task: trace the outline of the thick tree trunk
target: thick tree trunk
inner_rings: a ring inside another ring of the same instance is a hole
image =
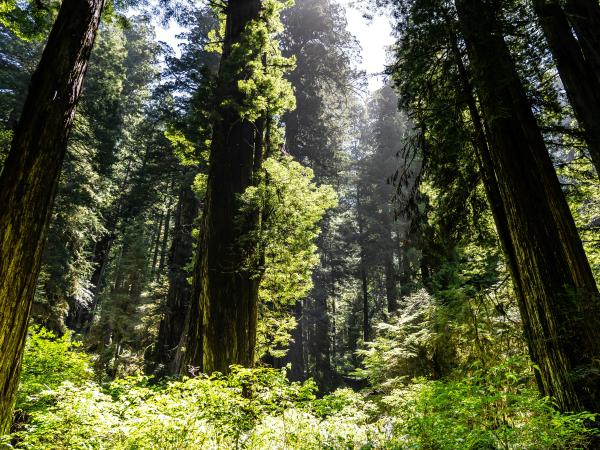
[[[243,117],[232,103],[242,102],[243,96],[238,87],[238,81],[245,77],[247,69],[238,54],[232,56],[232,47],[239,42],[246,26],[252,21],[258,19],[261,8],[261,0],[229,0],[226,10],[226,30],[219,72],[216,104],[220,105],[218,117],[213,124],[209,177],[201,234],[200,254],[196,270],[193,297],[188,325],[183,365],[197,367],[207,373],[216,371],[227,373],[231,364],[253,366],[255,357],[258,293],[260,274],[252,261],[257,250],[256,245],[242,238],[257,225],[258,214],[250,214],[246,217],[240,217],[238,196],[255,182],[255,172],[259,167],[263,149],[258,148],[264,131]]]
[[[578,41],[572,33],[570,25],[560,3],[556,0],[535,0],[534,5],[547,41],[554,58],[568,97],[579,123],[584,130],[584,134],[593,163],[600,177],[600,79],[594,71],[592,64],[584,58],[583,50]]]
[[[64,0],[51,32],[39,65],[32,78],[29,92],[12,143],[11,149],[0,178],[0,434],[9,431],[26,335],[28,319],[40,266],[43,246],[47,234],[49,218],[57,187],[60,169],[65,155],[67,138],[72,125],[76,104],[79,99],[89,57],[101,16],[104,0]]]
[[[483,121],[476,102],[473,88],[468,71],[463,62],[463,58],[458,47],[456,36],[450,36],[451,49],[457,65],[463,98],[468,108],[474,130],[474,148],[477,154],[477,159],[480,173],[501,246],[505,256],[509,272],[513,281],[513,288],[518,300],[522,320],[524,324],[524,332],[528,344],[533,341],[528,334],[530,329],[527,309],[523,308],[525,302],[515,249],[511,238],[510,229],[506,214],[487,139]],[[537,370],[535,373],[539,388],[544,393],[544,388]],[[534,358],[534,353],[530,347],[530,355]]]
[[[186,179],[180,190],[173,232],[173,238],[170,251],[169,272],[169,289],[167,295],[164,314],[160,323],[158,336],[148,362],[148,370],[159,376],[174,375],[179,371],[174,362],[176,351],[181,339],[185,322],[190,305],[192,289],[188,281],[190,274],[188,266],[191,262],[193,250],[193,239],[192,234],[193,226],[199,211],[199,203],[191,188],[192,179]]]
[[[554,398],[563,411],[578,411],[584,409],[594,412],[600,412],[600,379],[596,365],[600,354],[600,302],[597,288],[574,223],[541,135],[492,8],[483,0],[456,0],[456,5],[474,76],[474,82],[482,107],[489,135],[491,163],[497,180],[511,240],[506,246],[515,249],[515,285],[522,289],[521,308],[525,330],[533,360],[537,362],[544,393]]]

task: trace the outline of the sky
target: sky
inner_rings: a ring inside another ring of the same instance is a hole
[[[383,78],[380,74],[384,69],[386,62],[386,48],[394,43],[394,39],[392,35],[392,28],[389,19],[382,15],[377,15],[370,19],[365,18],[359,10],[351,5],[352,0],[337,0],[346,7],[348,23],[348,29],[358,40],[362,49],[362,61],[357,65],[359,69],[363,70],[368,74],[369,90],[374,91],[383,85]],[[178,42],[175,36],[184,31],[183,29],[173,22],[166,29],[157,27],[157,38],[162,41],[166,42],[176,49]]]
[[[370,19],[366,19],[360,11],[350,5],[352,0],[339,0],[340,4],[345,4],[348,22],[348,31],[352,33],[358,40],[362,49],[362,62],[357,66],[366,72],[369,77],[369,90],[373,91],[381,87],[383,83],[383,78],[380,74],[384,70],[386,62],[386,49],[393,44],[395,40],[392,35],[392,27],[388,17],[381,15],[377,15]]]

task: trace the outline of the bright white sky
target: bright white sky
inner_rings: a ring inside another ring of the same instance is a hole
[[[394,43],[394,39],[391,33],[392,30],[389,18],[380,15],[374,16],[372,20],[364,18],[361,12],[351,5],[352,0],[336,0],[346,7],[348,23],[348,30],[357,37],[362,49],[362,62],[358,64],[358,68],[365,71],[369,77],[369,90],[373,91],[382,86],[383,78],[379,75],[384,69],[386,62],[386,49]],[[168,43],[176,49],[178,42],[175,36],[184,30],[172,21],[170,28],[164,29],[157,27],[157,38]]]

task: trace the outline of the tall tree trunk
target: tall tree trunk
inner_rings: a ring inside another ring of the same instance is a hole
[[[245,27],[253,20],[258,20],[261,8],[261,0],[230,0],[227,5],[225,35],[219,73],[215,104],[219,105],[218,117],[213,124],[209,176],[201,234],[200,254],[195,276],[194,291],[188,326],[183,364],[198,367],[206,373],[217,371],[227,373],[231,364],[253,366],[255,357],[258,293],[260,275],[250,260],[256,252],[256,245],[243,237],[256,226],[259,214],[250,214],[246,217],[240,217],[238,196],[255,182],[255,172],[259,167],[263,149],[256,148],[263,139],[263,131],[257,125],[242,117],[235,104],[242,103],[244,98],[238,87],[238,82],[246,76],[248,70],[239,55],[232,55],[232,47],[241,41]]]
[[[169,273],[169,286],[164,313],[159,326],[158,337],[149,359],[148,369],[159,376],[174,375],[179,371],[174,362],[176,350],[179,345],[188,311],[190,306],[192,289],[188,281],[190,274],[188,266],[191,262],[193,251],[193,239],[192,234],[193,226],[199,211],[199,203],[191,188],[192,179],[187,178],[180,190],[170,252]]]
[[[163,273],[167,257],[168,248],[168,243],[170,227],[171,217],[171,199],[169,196],[169,200],[167,205],[167,209],[164,221],[164,229],[162,239],[160,254],[160,261],[156,272],[156,276],[157,280],[159,279],[161,274]]]
[[[364,219],[363,220],[360,186],[357,186],[356,198],[357,202],[357,220],[359,236],[360,256],[360,274],[362,290],[363,329],[363,338],[365,342],[369,340],[369,307],[368,284],[367,271],[366,267],[367,263],[366,259]]]
[[[160,238],[162,234],[162,230],[164,217],[164,213],[162,210],[159,215],[159,219],[155,238],[154,243],[153,255],[151,272],[153,276],[156,272],[158,262],[158,258],[160,246]]]
[[[584,56],[594,72],[600,83],[600,5],[597,0],[566,0],[565,5],[565,10],[579,42]]]
[[[528,311],[524,308],[525,300],[516,255],[517,251],[513,244],[510,232],[510,226],[507,219],[506,212],[495,171],[493,162],[486,136],[485,126],[478,107],[468,71],[464,64],[462,55],[459,49],[456,35],[451,35],[450,40],[451,49],[458,69],[460,84],[459,88],[462,92],[463,99],[468,108],[474,130],[474,148],[477,155],[477,160],[483,184],[501,246],[506,259],[508,269],[513,281],[513,289],[517,297],[522,320],[524,324],[524,332],[528,344],[533,341],[527,334],[531,328],[529,324]],[[539,372],[535,371],[536,380],[543,394],[544,389]],[[534,358],[534,353],[530,347],[530,355]]]
[[[26,335],[28,319],[41,262],[41,257],[68,137],[72,125],[76,104],[79,99],[88,61],[101,16],[104,0],[64,0],[50,35],[38,67],[33,75],[29,91],[0,180],[0,435],[9,431]]]
[[[537,362],[544,393],[555,398],[562,411],[600,411],[600,379],[596,365],[600,354],[600,302],[597,288],[574,223],[540,132],[491,5],[481,0],[455,0],[460,22],[474,76],[474,84],[480,100],[489,136],[491,162],[496,176],[509,230],[510,240],[507,246],[515,249],[515,285],[522,289],[521,308],[525,330],[533,360]]]
[[[546,38],[556,63],[568,97],[579,123],[583,129],[585,137],[593,163],[600,177],[600,79],[594,71],[591,63],[586,60],[579,42],[572,33],[570,25],[560,3],[556,0],[534,0],[534,6]]]

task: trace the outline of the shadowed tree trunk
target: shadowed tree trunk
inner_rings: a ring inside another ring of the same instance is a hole
[[[162,229],[164,217],[164,213],[161,211],[159,215],[159,219],[155,238],[154,243],[153,256],[151,270],[151,274],[155,275],[158,261],[158,257],[160,246],[160,238],[162,233]]]
[[[159,376],[174,375],[178,372],[178,368],[174,366],[174,358],[183,332],[183,328],[191,301],[192,288],[188,281],[190,274],[188,266],[191,262],[193,250],[193,240],[192,233],[193,225],[199,211],[199,203],[191,188],[192,179],[187,179],[180,190],[173,232],[173,238],[170,251],[169,272],[169,286],[163,318],[160,323],[158,337],[148,361],[148,369]]]
[[[291,364],[291,368],[288,373],[288,378],[292,381],[303,381],[306,379],[305,370],[304,352],[303,327],[303,301],[297,301],[294,310],[294,316],[297,325],[292,332],[291,336],[292,340],[290,344],[289,349],[284,362]]]
[[[509,237],[500,237],[511,240],[504,246],[514,249],[515,269],[515,285],[521,289],[521,308],[525,333],[533,359],[539,365],[539,377],[544,393],[554,398],[562,411],[600,411],[600,379],[596,365],[600,354],[600,304],[597,288],[574,223],[540,132],[491,5],[481,0],[455,0],[460,22],[474,76],[474,85],[480,100],[488,132],[490,157],[503,205]]]
[[[242,103],[243,97],[237,82],[245,77],[248,69],[240,56],[232,53],[232,46],[240,42],[245,28],[250,22],[259,19],[261,0],[230,0],[227,5],[225,35],[218,79],[215,104],[219,105],[218,118],[214,121],[208,184],[201,230],[201,239],[194,283],[192,303],[184,343],[181,347],[183,354],[181,371],[185,371],[188,366],[198,367],[207,374],[216,371],[227,373],[231,364],[252,366],[255,360],[258,290],[260,280],[256,267],[248,267],[248,259],[256,250],[256,244],[240,239],[256,226],[258,215],[240,216],[238,196],[254,183],[256,170],[260,169],[263,149],[259,148],[264,130],[240,115],[234,103]]]
[[[600,5],[597,0],[567,0],[565,3],[565,11],[574,30],[585,58],[592,68],[599,82],[600,82]]]
[[[9,431],[26,335],[27,325],[37,278],[40,269],[42,249],[48,230],[48,225],[68,136],[72,125],[76,104],[79,99],[88,61],[100,20],[104,0],[64,0],[51,32],[39,65],[32,78],[29,92],[12,142],[11,149],[0,177],[0,435]]]
[[[600,177],[600,80],[595,72],[591,63],[585,59],[583,51],[578,41],[572,33],[570,25],[562,7],[557,0],[535,0],[534,5],[547,41],[554,58],[568,97],[579,123],[584,131],[584,136],[588,146],[592,161]]]

